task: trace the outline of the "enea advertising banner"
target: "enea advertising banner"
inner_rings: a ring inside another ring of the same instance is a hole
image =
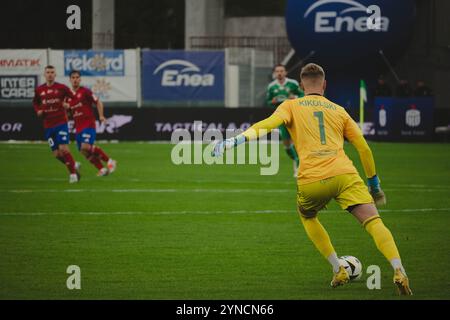
[[[412,34],[416,11],[415,2],[411,0],[304,0],[288,0],[286,7],[286,23],[287,31],[290,41],[298,56],[302,58],[309,57],[329,70],[339,70],[363,72],[379,72],[385,65],[381,52],[393,63],[401,56],[407,48]]]
[[[327,97],[346,108],[356,110],[359,106],[358,86],[360,79],[375,79],[389,70],[386,61],[394,65],[402,56],[408,47],[413,33],[416,16],[416,1],[410,0],[287,0],[285,13],[287,33],[291,44],[300,59],[319,64],[325,69],[327,80]]]
[[[42,76],[43,74],[44,68],[47,64],[47,50],[0,50],[0,99],[4,100],[27,99],[32,99],[34,94],[34,89],[44,81]]]
[[[82,78],[82,85],[91,89],[95,95],[105,102],[137,102],[137,76],[136,51],[132,49],[128,50],[107,50],[103,51],[91,50],[73,50],[67,51],[57,50],[51,51],[50,60],[57,70],[57,81],[70,86],[69,78],[70,72],[74,70],[80,71]]]
[[[180,50],[170,51],[152,51],[142,51],[142,85],[143,99],[149,101],[224,101],[224,81],[225,55],[223,51],[184,51]]]

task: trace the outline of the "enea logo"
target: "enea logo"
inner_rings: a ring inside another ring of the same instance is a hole
[[[415,2],[411,0],[295,0],[287,0],[286,11],[286,27],[289,39],[298,56],[303,59],[307,57],[322,65],[333,74],[334,71],[351,70],[361,78],[361,73],[368,74],[379,74],[385,67],[385,57],[392,65],[401,57],[408,46],[413,29],[416,10]],[[340,84],[345,76],[339,72]]]
[[[172,59],[174,60],[169,60],[159,65],[153,72],[154,75],[161,73],[161,85],[164,87],[207,87],[214,86],[215,78],[214,74],[208,73],[202,73],[200,68],[196,65],[186,60]]]
[[[125,70],[124,50],[116,50],[114,51],[76,51],[64,52],[64,65],[65,75],[68,76],[72,70],[79,70],[82,76],[124,76]]]
[[[304,15],[304,18],[314,17],[314,31],[318,33],[352,32],[367,32],[372,30],[375,31],[387,32],[389,29],[389,24],[390,20],[385,16],[381,16],[381,12],[379,6],[365,6],[357,1],[349,0],[321,0],[312,4],[306,11]],[[331,5],[337,6],[336,4],[340,4],[346,7],[341,10],[335,10],[325,9]],[[348,14],[358,12],[359,17],[357,17],[353,14]]]

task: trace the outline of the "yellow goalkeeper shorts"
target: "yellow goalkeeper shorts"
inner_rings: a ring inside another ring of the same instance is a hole
[[[313,217],[328,204],[331,199],[335,199],[336,201],[344,210],[354,205],[362,204],[373,203],[372,197],[368,191],[368,189],[361,178],[358,174],[344,174],[307,184],[297,185],[297,202],[299,213],[306,217]]]

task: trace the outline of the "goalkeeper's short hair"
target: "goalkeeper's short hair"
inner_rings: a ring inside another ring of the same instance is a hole
[[[313,81],[317,80],[321,80],[325,79],[325,73],[323,69],[320,65],[313,63],[309,63],[303,67],[300,74],[300,78],[302,81],[305,80],[313,80]]]

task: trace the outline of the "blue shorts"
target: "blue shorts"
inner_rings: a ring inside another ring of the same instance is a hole
[[[92,128],[87,128],[76,134],[76,140],[79,151],[81,149],[81,145],[82,143],[86,143],[90,145],[92,145],[95,143],[96,137],[96,129]]]
[[[52,128],[49,128],[45,129],[45,138],[48,142],[51,149],[53,151],[57,150],[59,147],[59,145],[68,144],[69,142],[69,131],[68,126],[67,124],[63,124]]]

